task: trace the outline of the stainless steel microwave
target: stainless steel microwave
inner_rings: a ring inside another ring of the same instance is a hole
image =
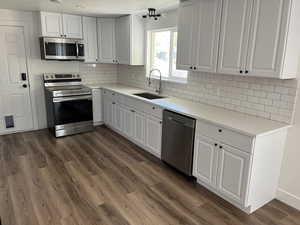
[[[54,38],[44,37],[40,37],[40,42],[41,58],[45,60],[57,60],[66,61],[70,60],[75,61],[83,61],[84,59],[84,45],[83,40],[79,39]]]

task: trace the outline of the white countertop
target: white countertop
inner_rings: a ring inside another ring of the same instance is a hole
[[[281,129],[285,129],[291,127],[291,125],[261,118],[237,112],[232,111],[219,107],[212,106],[205,104],[197,103],[187,100],[177,98],[173,97],[168,97],[161,99],[150,100],[135,96],[132,94],[144,92],[150,92],[145,90],[133,87],[116,84],[100,84],[98,85],[88,85],[89,87],[94,88],[102,88],[109,89],[118,93],[131,96],[137,99],[155,104],[163,108],[167,109],[192,117],[196,119],[200,119],[208,121],[220,126],[234,130],[244,134],[252,136],[256,136],[265,135]]]

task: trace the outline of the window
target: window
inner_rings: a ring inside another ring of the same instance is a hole
[[[162,78],[165,80],[186,81],[188,71],[178,70],[176,68],[177,40],[177,30],[173,28],[169,29],[149,31],[148,36],[148,72],[152,69],[159,69],[162,74]],[[159,75],[158,73],[154,73],[151,75],[157,78]]]

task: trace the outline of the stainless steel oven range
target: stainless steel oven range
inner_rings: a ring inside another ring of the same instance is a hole
[[[91,89],[83,85],[80,75],[76,74],[44,74],[44,82],[46,103],[48,127],[53,132],[56,137],[60,137],[79,133],[94,130],[93,121],[92,93]]]

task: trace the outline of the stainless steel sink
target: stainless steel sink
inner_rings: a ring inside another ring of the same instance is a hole
[[[166,97],[162,96],[146,92],[142,93],[137,93],[133,95],[137,96],[151,100],[156,99],[161,99]]]

